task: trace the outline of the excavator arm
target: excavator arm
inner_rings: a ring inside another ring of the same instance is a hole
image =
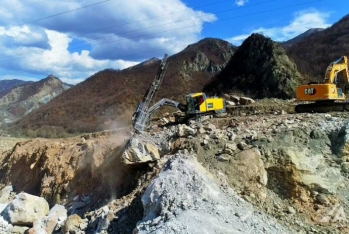
[[[168,56],[166,53],[159,66],[158,71],[151,85],[147,91],[143,99],[139,104],[135,113],[133,114],[132,119],[133,125],[136,132],[140,132],[144,131],[145,126],[151,115],[155,111],[162,106],[165,105],[176,107],[182,111],[185,111],[186,106],[178,102],[165,98],[161,100],[154,105],[150,107],[150,105],[154,98],[156,93],[158,90],[161,84],[168,65],[167,60]]]
[[[155,111],[160,108],[160,107],[164,105],[171,106],[178,108],[180,111],[185,112],[186,108],[187,107],[183,104],[179,103],[179,102],[164,98],[163,98],[150,108],[149,109],[148,113],[148,117]]]
[[[135,112],[136,114],[139,113],[141,117],[135,118],[136,121],[134,123],[134,128],[137,132],[141,132],[144,131],[145,126],[148,121],[153,113],[154,112],[164,105],[175,107],[179,109],[180,111],[185,112],[186,108],[187,107],[183,104],[179,103],[179,102],[164,98],[163,98],[151,107],[146,111],[142,111],[141,109],[143,108],[140,108],[140,111]],[[137,120],[138,118],[138,122]]]
[[[346,56],[343,56],[337,60],[333,62],[327,67],[325,75],[324,84],[330,83],[331,84],[336,83],[336,79],[338,74],[342,73],[343,79],[345,83],[345,86],[348,86],[348,81],[349,77],[348,72],[348,60]]]

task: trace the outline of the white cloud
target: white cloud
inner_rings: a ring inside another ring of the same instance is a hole
[[[81,0],[41,1],[28,7],[22,7],[28,5],[27,0],[17,0],[11,4],[7,1],[0,2],[0,9],[12,9],[8,11],[0,10],[0,49],[3,55],[0,59],[0,69],[16,70],[40,74],[44,77],[51,73],[62,79],[84,79],[98,71],[108,68],[122,69],[136,64],[152,57],[162,57],[164,53],[172,54],[180,51],[188,45],[198,40],[204,23],[216,21],[216,17],[211,14],[189,8],[179,0],[170,0],[166,1],[158,0],[151,1],[137,0],[131,1],[127,0],[109,1],[103,2],[95,0]],[[71,11],[66,14],[59,14],[66,11]],[[90,7],[83,6],[96,4]]]
[[[238,6],[243,6],[249,1],[247,0],[235,0],[235,4]]]
[[[36,27],[25,25],[23,26],[15,26],[7,28],[3,27],[0,26],[0,31],[1,43],[3,46],[11,48],[21,46],[28,46],[42,48],[48,48],[49,46],[47,43],[47,36],[44,30],[40,27]]]
[[[239,45],[249,36],[251,35],[249,34],[244,34],[236,36],[235,36],[228,39],[226,40],[228,41],[234,45]]]
[[[251,33],[259,33],[269,37],[275,41],[285,41],[293,38],[299,35],[312,28],[326,28],[332,25],[326,23],[329,16],[329,13],[322,12],[311,9],[311,10],[296,12],[292,21],[286,26],[269,28],[261,27],[253,30],[248,34],[238,35],[226,40],[236,45],[240,45]]]
[[[3,66],[9,69],[16,69],[28,72],[33,72],[36,74],[43,74],[41,78],[45,78],[49,74],[53,74],[68,83],[75,84],[97,72],[106,68],[122,69],[137,64],[137,62],[118,60],[97,60],[89,56],[89,51],[84,50],[80,53],[76,52],[72,53],[68,51],[69,43],[73,40],[65,34],[49,30],[45,30],[48,40],[51,49],[44,49],[29,47],[19,47],[10,51],[8,49],[7,54],[11,59],[2,61]],[[55,39],[59,37],[59,41]]]

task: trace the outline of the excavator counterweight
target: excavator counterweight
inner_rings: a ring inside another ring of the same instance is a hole
[[[348,60],[346,56],[342,56],[342,57],[335,61],[329,64],[326,70],[325,75],[323,82],[312,82],[305,85],[298,86],[296,90],[296,101],[300,103],[295,108],[296,113],[310,112],[317,112],[340,111],[349,110],[349,104],[346,100],[346,96],[345,94],[348,88],[349,77],[348,70]],[[312,102],[308,103],[304,104],[304,102]]]

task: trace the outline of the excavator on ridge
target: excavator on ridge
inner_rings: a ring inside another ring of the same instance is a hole
[[[348,60],[347,56],[343,56],[332,63],[330,63],[326,70],[325,75],[323,82],[311,82],[306,85],[302,85],[297,87],[296,92],[296,101],[300,103],[295,108],[295,112],[300,113],[322,112],[337,111],[349,111],[349,102],[346,101],[347,98],[345,94],[349,89],[349,85]]]
[[[193,93],[186,95],[186,104],[183,104],[176,101],[164,98],[159,101],[152,106],[150,106],[163,80],[168,64],[167,60],[168,56],[166,53],[164,57],[161,62],[156,75],[152,83],[149,88],[146,92],[142,101],[138,105],[136,112],[133,114],[132,119],[133,126],[136,132],[143,132],[152,114],[163,105],[166,105],[175,107],[185,114],[178,122],[184,122],[193,119],[197,118],[203,115],[226,113],[226,103],[225,99],[217,97],[207,97],[206,94],[201,92],[197,93]]]

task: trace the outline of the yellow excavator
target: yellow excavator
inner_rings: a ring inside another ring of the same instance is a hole
[[[178,119],[178,122],[185,122],[191,119],[199,117],[203,115],[211,114],[218,114],[226,112],[226,103],[225,99],[217,97],[207,97],[206,94],[201,92],[197,93],[193,93],[186,95],[186,104],[184,104],[165,98],[162,99],[156,103],[154,105],[150,106],[163,80],[164,75],[167,69],[168,63],[167,61],[168,55],[166,54],[161,62],[156,75],[153,81],[142,100],[138,105],[136,112],[133,114],[132,118],[133,126],[136,132],[143,132],[153,112],[160,108],[161,106],[165,105],[172,106],[177,108],[185,114]]]
[[[306,85],[302,85],[297,87],[296,92],[296,101],[301,104],[296,105],[295,110],[297,113],[316,112],[341,111],[349,111],[349,102],[346,102],[346,96],[345,94],[349,87],[348,85],[349,81],[348,64],[348,60],[347,56],[343,56],[332,63],[330,63],[326,70],[325,77],[323,82],[311,82]]]

